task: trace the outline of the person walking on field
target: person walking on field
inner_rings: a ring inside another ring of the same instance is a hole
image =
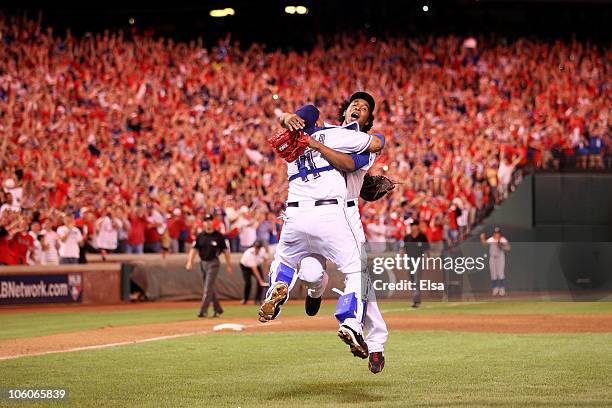
[[[405,236],[400,250],[400,254],[406,254],[410,257],[416,259],[422,257],[430,248],[428,240],[426,236],[420,228],[418,220],[414,220],[411,225],[410,233]],[[411,279],[415,286],[416,287],[413,293],[412,302],[413,300],[412,308],[418,308],[421,303],[421,295],[420,284],[422,276],[423,268],[422,266],[411,272]]]
[[[481,233],[480,237],[482,244],[489,247],[489,262],[492,285],[492,295],[505,296],[505,256],[504,252],[510,251],[511,246],[506,238],[502,234],[500,227],[495,227],[494,230],[493,236],[487,239],[485,233]]]
[[[203,221],[204,230],[197,235],[189,254],[186,269],[191,270],[197,252],[201,260],[200,266],[204,288],[201,307],[198,316],[202,318],[207,317],[210,304],[212,302],[214,312],[213,317],[217,317],[223,313],[215,287],[215,283],[219,270],[219,255],[223,252],[226,262],[226,270],[228,274],[233,275],[230,252],[226,245],[224,236],[213,228],[213,216],[210,214],[205,214]]]

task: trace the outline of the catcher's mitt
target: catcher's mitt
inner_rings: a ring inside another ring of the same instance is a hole
[[[397,183],[382,175],[372,176],[366,173],[364,178],[364,182],[360,191],[360,197],[367,201],[375,201],[385,196],[388,192],[392,191]]]
[[[294,162],[308,147],[308,140],[310,136],[301,130],[291,131],[287,129],[280,129],[267,139],[267,141],[274,149],[278,155],[288,162]]]

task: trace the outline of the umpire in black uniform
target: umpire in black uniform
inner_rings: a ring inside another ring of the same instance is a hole
[[[217,317],[223,313],[215,288],[215,283],[219,270],[219,254],[224,253],[226,261],[226,270],[228,274],[233,274],[231,262],[230,252],[226,245],[224,236],[213,228],[213,216],[207,213],[203,219],[204,231],[197,235],[189,254],[186,269],[190,271],[197,251],[201,260],[201,269],[204,288],[201,308],[198,317],[207,317],[208,309],[212,301],[214,313],[212,317]]]
[[[429,244],[426,235],[420,230],[418,221],[414,220],[411,225],[411,232],[404,237],[403,242],[402,249],[405,254],[412,258],[419,258],[429,250]],[[416,269],[412,275],[412,280],[416,285],[415,290],[413,293],[413,308],[419,308],[421,301],[420,280],[421,280],[423,265],[419,268]]]

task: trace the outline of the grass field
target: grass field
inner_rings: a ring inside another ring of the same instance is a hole
[[[366,362],[352,357],[332,332],[234,333],[200,335],[104,349],[26,357],[0,362],[0,388],[66,387],[70,390],[70,398],[56,406],[101,406],[268,407],[405,406],[430,407],[517,407],[538,406],[561,407],[580,406],[599,407],[612,406],[612,333],[550,334],[515,334],[413,331],[392,331],[385,353],[387,364],[382,374],[369,374]],[[131,310],[112,312],[61,312],[23,313],[0,312],[0,336],[4,339],[37,336],[53,333],[74,332],[89,328],[191,320],[194,310],[183,308],[161,310]],[[463,314],[594,313],[612,316],[612,303],[532,302],[504,301],[480,303],[433,303],[414,311],[399,303],[386,303],[380,308],[390,314]],[[254,308],[227,307],[227,316],[251,316]],[[282,312],[287,316],[303,314],[302,305],[290,305]],[[332,305],[324,305],[323,313],[332,314]],[[0,401],[0,406],[19,406],[23,405]]]

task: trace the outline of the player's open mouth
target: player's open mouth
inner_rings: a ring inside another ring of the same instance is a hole
[[[357,112],[353,112],[352,114],[351,112],[351,118],[353,119],[357,119],[359,118],[359,114]]]

